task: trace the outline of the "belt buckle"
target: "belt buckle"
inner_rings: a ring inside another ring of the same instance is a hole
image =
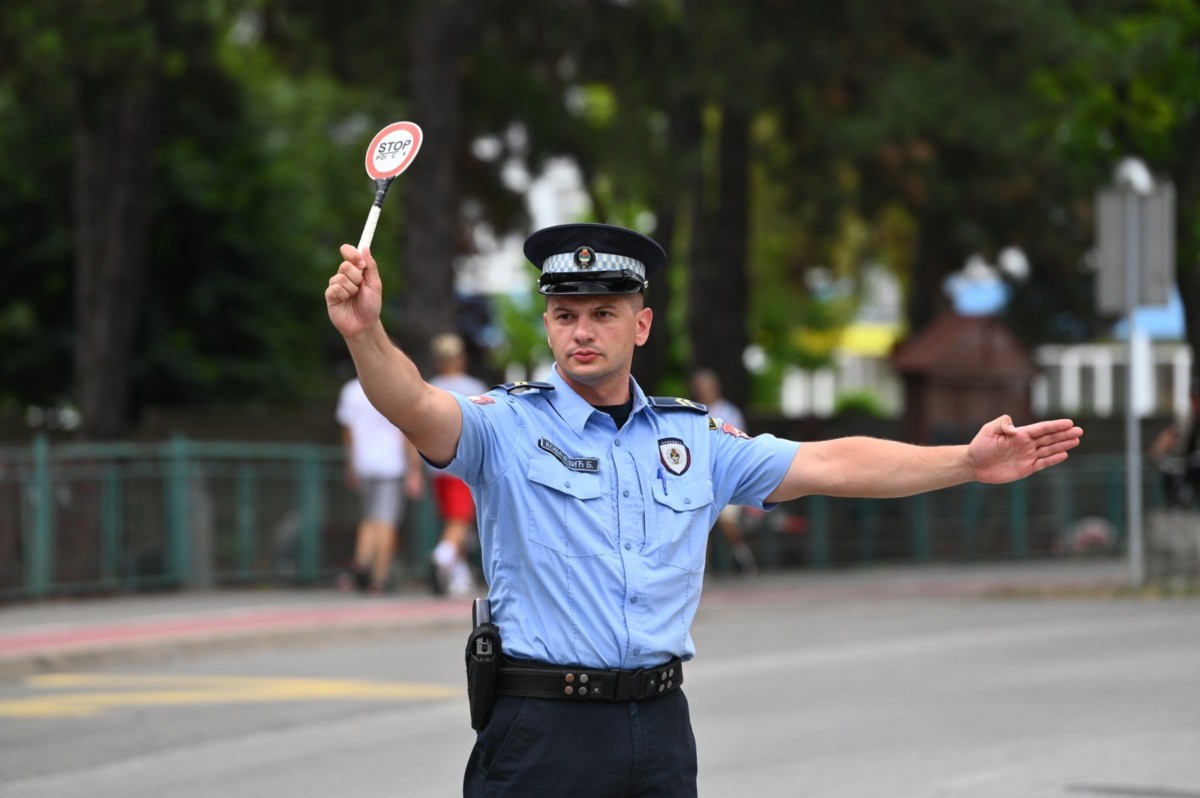
[[[654,694],[655,678],[657,675],[653,669],[649,669],[641,668],[631,674],[630,681],[630,687],[631,697],[637,700],[641,700]]]
[[[619,701],[624,700],[640,700],[644,691],[645,683],[645,672],[642,668],[635,671],[614,671],[615,681],[614,699]]]
[[[635,700],[641,700],[657,696],[665,692],[670,682],[666,667],[658,666],[649,668],[641,668],[628,674],[628,687],[629,697]]]

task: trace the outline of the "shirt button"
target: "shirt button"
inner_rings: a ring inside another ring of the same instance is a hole
[[[632,604],[637,604],[638,602],[638,598],[639,597],[635,596],[630,599]]]
[[[641,654],[641,650],[640,648],[636,648],[634,649],[633,650],[633,654],[636,656]]]
[[[631,494],[630,493],[628,490],[624,490],[623,492],[623,496],[626,497],[627,497]]]
[[[685,498],[684,501],[685,504],[691,504],[691,499],[689,498]]]
[[[614,441],[614,445],[618,447],[622,446],[620,438]]]
[[[631,548],[631,543],[627,542],[623,545],[626,550],[630,550]]]
[[[567,482],[564,482],[564,487],[569,488],[571,487],[571,483],[569,481],[565,481]]]

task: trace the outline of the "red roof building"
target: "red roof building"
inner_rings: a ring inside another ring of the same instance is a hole
[[[933,321],[912,338],[899,344],[890,361],[903,380],[905,395],[905,433],[910,441],[923,444],[968,442],[982,424],[1007,412],[1019,425],[1031,421],[1031,381],[1036,372],[1030,355],[1006,326],[994,316],[967,316],[947,312]]]

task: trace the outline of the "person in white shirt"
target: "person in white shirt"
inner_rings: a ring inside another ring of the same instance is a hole
[[[346,455],[346,478],[348,486],[361,495],[361,517],[357,528],[355,550],[350,572],[339,577],[339,586],[345,589],[356,588],[376,594],[384,592],[389,586],[396,546],[397,530],[404,510],[405,496],[416,497],[423,491],[422,473],[416,449],[368,400],[359,381],[356,377],[343,385],[336,412],[336,418],[342,429],[342,440]]]

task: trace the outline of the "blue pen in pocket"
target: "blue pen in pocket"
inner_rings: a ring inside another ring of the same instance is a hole
[[[667,481],[661,467],[658,467],[657,472],[657,477],[662,483],[664,495],[669,495],[669,493],[667,485]]]

